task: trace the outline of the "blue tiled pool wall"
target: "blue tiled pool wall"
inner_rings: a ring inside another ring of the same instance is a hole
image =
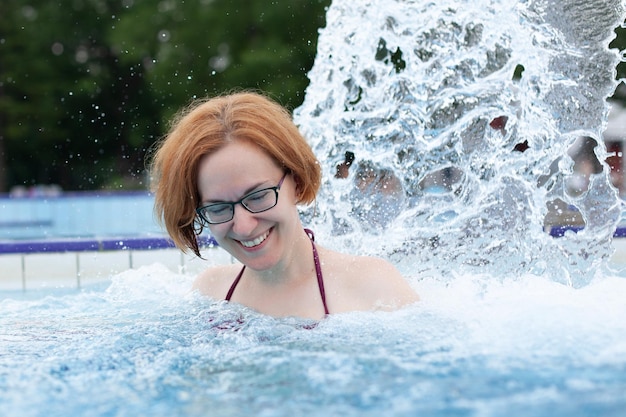
[[[7,195],[0,195],[0,240],[23,240],[61,238],[123,236],[166,235],[156,220],[153,211],[154,198],[149,192],[94,193],[85,192],[83,193],[65,193],[55,196],[11,197]]]

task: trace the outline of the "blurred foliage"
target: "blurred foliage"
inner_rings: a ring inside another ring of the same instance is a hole
[[[616,72],[616,79],[622,80],[619,85],[612,99],[621,102],[622,106],[626,106],[626,84],[624,80],[626,80],[626,20],[622,26],[615,29],[615,37],[609,45],[609,47],[621,51],[622,57],[622,61],[617,65]]]
[[[325,25],[325,11],[332,0],[160,0],[156,1],[126,0],[3,0],[0,4],[0,193],[14,186],[57,183],[67,190],[111,188],[145,188],[145,155],[150,146],[164,134],[171,114],[194,99],[238,88],[257,88],[267,92],[291,110],[301,104],[308,81],[306,74],[313,64],[319,28]],[[626,49],[626,29],[618,28],[611,48]],[[626,77],[625,63],[618,67],[619,77]],[[615,97],[626,101],[626,94]]]
[[[287,107],[294,108],[301,104],[308,81],[306,76],[314,61],[319,28],[325,25],[325,10],[331,0],[196,0],[192,1],[88,0],[53,1],[45,0],[3,0],[0,6],[0,193],[14,186],[57,183],[67,190],[145,187],[145,157],[147,150],[167,130],[167,122],[173,113],[193,99],[237,88],[256,88],[266,91]]]

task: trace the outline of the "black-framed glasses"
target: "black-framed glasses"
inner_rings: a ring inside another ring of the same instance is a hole
[[[248,211],[252,213],[258,213],[266,211],[276,206],[278,201],[278,192],[281,188],[282,184],[288,173],[286,172],[275,187],[270,187],[255,191],[246,195],[236,202],[226,202],[214,203],[203,206],[196,209],[196,213],[202,221],[208,224],[219,224],[228,222],[232,220],[234,216],[235,205],[240,204]]]

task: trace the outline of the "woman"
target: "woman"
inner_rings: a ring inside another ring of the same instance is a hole
[[[393,310],[417,301],[419,297],[390,263],[378,258],[347,255],[318,246],[311,231],[303,229],[296,204],[308,204],[314,200],[321,181],[320,166],[312,151],[284,108],[261,94],[245,92],[210,99],[191,106],[176,118],[169,133],[156,151],[152,166],[155,182],[155,209],[176,245],[183,250],[190,249],[200,257],[196,236],[206,226],[219,245],[244,265],[232,264],[209,268],[197,278],[194,287],[207,296],[239,303],[265,314],[277,317],[291,316],[319,319],[330,313],[371,310]]]

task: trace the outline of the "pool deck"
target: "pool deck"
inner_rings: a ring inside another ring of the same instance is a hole
[[[140,250],[94,251],[51,253],[9,254],[0,254],[0,291],[31,290],[40,290],[48,288],[83,288],[110,280],[116,274],[131,269],[135,269],[148,265],[159,263],[176,273],[195,275],[209,266],[234,262],[232,257],[224,251],[218,248],[207,249],[202,252],[204,259],[200,259],[191,254],[184,254],[176,248]]]

